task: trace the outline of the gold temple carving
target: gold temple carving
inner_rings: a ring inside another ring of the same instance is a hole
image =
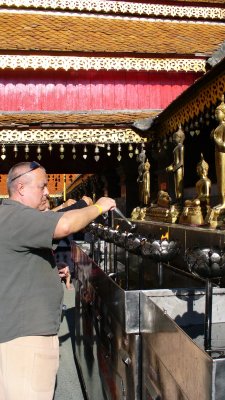
[[[204,87],[201,90],[200,97],[198,93],[189,101],[185,101],[185,103],[181,105],[181,103],[175,112],[171,112],[170,116],[166,118],[160,126],[159,130],[164,135],[172,133],[177,129],[180,124],[183,125],[191,119],[197,117],[200,113],[204,113],[205,108],[210,108],[211,105],[216,103],[221,98],[225,91],[225,74],[220,74],[222,75],[218,76]]]
[[[80,12],[95,12],[107,14],[124,14],[133,16],[146,17],[152,16],[159,17],[169,17],[190,18],[221,20],[225,18],[225,10],[219,7],[210,7],[175,5],[151,4],[134,2],[116,1],[103,1],[97,0],[93,1],[87,0],[57,0],[59,1],[51,0],[0,0],[0,6],[29,8],[48,9],[64,11],[69,10]]]
[[[170,71],[201,72],[205,72],[205,60],[201,59],[175,59],[167,58],[163,59],[126,57],[122,58],[112,57],[84,57],[62,56],[30,55],[0,55],[0,69],[8,69],[6,68],[14,69],[18,68],[27,69],[42,69],[46,70],[50,69],[57,70],[61,69],[66,70],[104,70],[149,71]]]
[[[43,144],[48,143],[57,144],[61,143],[68,144],[84,143],[89,144],[96,144],[143,143],[147,141],[147,139],[141,137],[131,129],[115,129],[110,129],[35,129],[25,130],[13,129],[15,130],[7,129],[0,130],[0,140],[1,144],[10,145],[17,143],[22,144],[36,144],[40,143]]]

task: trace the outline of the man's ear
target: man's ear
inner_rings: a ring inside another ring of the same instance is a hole
[[[17,190],[20,195],[23,196],[24,196],[24,184],[20,182],[18,182],[17,186]]]

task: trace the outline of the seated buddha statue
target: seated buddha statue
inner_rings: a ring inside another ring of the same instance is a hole
[[[201,154],[201,159],[197,165],[196,169],[198,175],[200,179],[197,182],[195,187],[197,196],[191,200],[187,200],[184,202],[184,206],[179,222],[191,225],[196,225],[196,226],[204,224],[204,219],[209,209],[210,198],[211,188],[211,182],[208,176],[208,171],[209,167],[207,162],[203,159],[203,154]]]
[[[197,181],[196,186],[196,192],[197,196],[196,198],[200,200],[200,204],[202,209],[203,216],[204,218],[206,214],[210,205],[211,184],[211,180],[208,177],[208,173],[209,167],[208,163],[204,160],[203,154],[201,154],[201,159],[197,165],[197,173],[200,179]]]

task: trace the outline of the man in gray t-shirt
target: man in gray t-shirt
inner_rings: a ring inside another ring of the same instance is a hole
[[[7,183],[8,187],[9,197],[0,207],[0,400],[16,400],[20,399],[39,400],[52,400],[59,356],[58,341],[57,333],[59,328],[63,292],[52,252],[52,239],[59,239],[82,229],[101,214],[115,207],[115,200],[108,198],[101,198],[93,205],[80,209],[59,213],[49,211],[42,213],[37,210],[48,194],[47,183],[47,176],[44,168],[35,162],[24,162],[16,165],[9,171]]]

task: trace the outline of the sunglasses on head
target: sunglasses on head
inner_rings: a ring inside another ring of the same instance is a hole
[[[40,167],[41,165],[35,161],[31,161],[29,166],[30,168],[29,170],[20,174],[16,176],[11,179],[11,182],[24,175]]]

